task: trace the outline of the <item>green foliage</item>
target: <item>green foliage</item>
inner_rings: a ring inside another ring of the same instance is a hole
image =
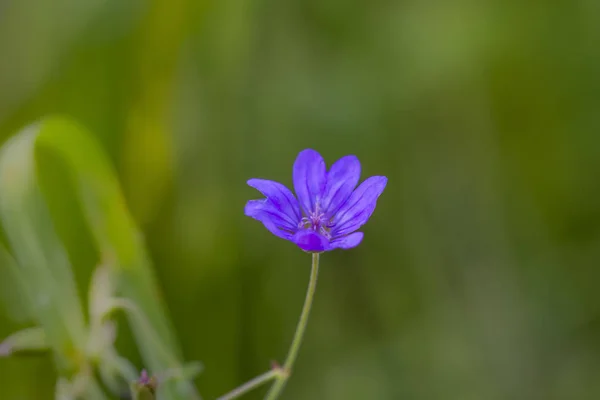
[[[76,124],[61,118],[47,118],[24,129],[3,146],[0,156],[0,217],[14,261],[4,254],[10,273],[23,296],[23,303],[31,318],[40,327],[26,330],[9,338],[5,345],[14,350],[33,350],[46,345],[52,349],[62,381],[57,390],[64,396],[93,396],[103,398],[99,390],[87,392],[96,386],[93,368],[98,366],[105,378],[115,374],[127,382],[135,378],[135,371],[113,348],[114,325],[110,318],[115,310],[124,310],[145,363],[153,371],[175,375],[158,390],[166,399],[191,399],[196,397],[194,387],[174,371],[183,371],[179,349],[159,295],[154,274],[149,264],[143,241],[128,212],[110,163],[91,136]],[[53,151],[66,165],[76,188],[84,215],[101,259],[90,284],[89,321],[86,320],[67,253],[56,231],[38,180],[38,164],[36,156],[38,151]]]

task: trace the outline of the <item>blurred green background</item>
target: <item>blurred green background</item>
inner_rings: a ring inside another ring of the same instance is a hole
[[[144,234],[187,360],[201,360],[206,368],[196,381],[203,396],[210,400],[269,368],[270,359],[283,359],[301,309],[311,258],[242,214],[246,200],[261,197],[244,182],[254,176],[291,183],[291,167],[297,152],[308,147],[318,149],[330,164],[345,154],[356,154],[363,163],[363,175],[388,175],[388,185],[357,249],[324,254],[316,300],[303,349],[283,399],[495,400],[500,399],[600,399],[600,3],[594,0],[518,1],[443,1],[235,0],[203,1],[181,0],[4,0],[0,2],[0,137],[4,141],[27,124],[53,112],[69,116],[95,133],[116,166],[131,211]],[[49,358],[0,359],[0,399],[5,400],[51,399],[55,375]],[[56,219],[83,288],[96,258],[72,195],[57,169],[47,174],[64,198]],[[0,338],[25,325],[4,306],[0,310]],[[123,352],[140,364],[126,332],[119,341]],[[261,389],[247,398],[260,399]]]

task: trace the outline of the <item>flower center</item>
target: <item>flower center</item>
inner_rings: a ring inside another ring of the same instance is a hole
[[[320,209],[319,204],[317,203],[314,210],[306,216],[302,218],[298,226],[299,228],[310,229],[319,233],[329,239],[331,238],[331,221],[327,219],[325,213],[321,212]]]

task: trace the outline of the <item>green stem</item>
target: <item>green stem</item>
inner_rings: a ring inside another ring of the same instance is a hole
[[[317,282],[319,267],[319,253],[312,253],[312,265],[310,279],[302,312],[296,330],[295,334],[286,359],[282,369],[284,373],[277,375],[276,380],[267,394],[264,400],[274,400],[278,398],[291,374],[292,368],[295,362],[306,328],[312,304]]]
[[[235,389],[228,393],[218,398],[217,400],[230,400],[235,399],[241,396],[263,384],[277,377],[280,373],[278,370],[274,369],[256,377]]]

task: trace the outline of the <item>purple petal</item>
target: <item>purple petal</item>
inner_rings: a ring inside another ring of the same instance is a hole
[[[301,214],[298,203],[296,199],[289,189],[282,184],[274,181],[259,179],[251,179],[246,183],[250,186],[260,191],[278,211],[288,217],[290,224],[297,225],[301,219]]]
[[[315,210],[317,202],[319,202],[325,190],[326,180],[326,167],[325,162],[319,153],[314,150],[308,149],[299,153],[293,167],[293,176],[294,188],[300,204],[304,210],[305,214],[309,214]]]
[[[334,237],[343,236],[355,231],[367,222],[375,209],[377,200],[383,191],[387,183],[387,178],[383,176],[373,176],[364,181],[352,194],[346,203],[340,209],[334,217],[333,225],[334,225],[332,233]]]
[[[358,246],[361,242],[363,238],[364,234],[361,232],[356,232],[349,235],[331,241],[330,245],[330,249],[340,248],[343,249],[349,249]]]
[[[248,201],[245,207],[245,214],[263,223],[264,226],[273,234],[279,237],[290,241],[297,227],[295,226],[291,226],[287,220],[281,216],[284,215],[278,211],[266,198],[262,200],[252,200]]]
[[[328,216],[333,216],[348,199],[358,183],[360,177],[361,167],[360,163],[357,157],[353,155],[349,155],[342,158],[334,163],[327,174],[327,180],[325,192],[321,204],[322,208],[326,212]]]
[[[292,240],[293,234],[287,231],[282,230],[277,226],[270,220],[268,219],[263,219],[265,220],[261,220],[261,221],[266,228],[274,235],[286,240]]]
[[[329,249],[329,243],[328,239],[316,232],[312,230],[301,230],[294,235],[292,239],[302,250],[309,252],[321,252],[325,251]]]
[[[262,199],[260,200],[251,200],[247,202],[245,209],[245,215],[252,217],[261,221],[266,218],[270,220],[281,229],[294,232],[298,229],[297,223],[290,221],[290,217],[280,211],[267,199]]]

